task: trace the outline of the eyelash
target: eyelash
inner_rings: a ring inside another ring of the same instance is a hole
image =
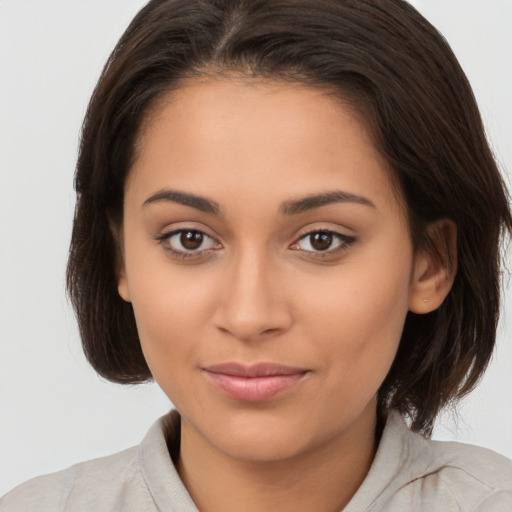
[[[302,235],[297,241],[292,244],[292,247],[297,245],[301,241],[306,239],[310,236],[314,234],[324,233],[332,236],[334,240],[341,243],[336,249],[327,249],[324,251],[303,251],[312,254],[317,258],[324,258],[347,251],[356,240],[355,237],[349,236],[332,230],[322,229],[314,229]],[[195,229],[180,229],[159,236],[154,239],[163,246],[164,250],[168,252],[173,256],[181,259],[196,258],[206,251],[209,251],[213,249],[205,249],[201,251],[180,251],[173,249],[169,244],[165,245],[173,236],[189,232],[198,233],[209,239],[214,239],[202,231]],[[292,249],[296,251],[301,249]]]
[[[328,249],[324,251],[305,251],[305,252],[314,254],[314,257],[319,258],[325,258],[339,254],[348,250],[352,244],[356,241],[355,237],[349,236],[332,230],[324,229],[313,229],[302,235],[297,241],[292,244],[292,246],[296,246],[301,241],[306,239],[314,234],[327,234],[332,236],[334,240],[339,242],[340,244],[336,249]]]

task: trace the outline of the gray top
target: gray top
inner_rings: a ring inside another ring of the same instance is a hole
[[[392,413],[387,421],[377,453],[367,477],[343,512],[395,512],[399,511],[432,512],[512,512],[512,462],[504,457],[486,449],[458,443],[427,440],[421,435],[411,432],[398,413]],[[175,410],[154,423],[140,445],[113,455],[78,464],[64,471],[35,478],[17,487],[0,500],[0,512],[104,512],[111,511],[142,512],[198,512],[174,467],[167,446],[172,450],[179,450],[179,416]],[[167,433],[167,444],[164,435],[164,423]]]

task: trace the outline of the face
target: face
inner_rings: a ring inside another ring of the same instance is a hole
[[[190,83],[168,96],[148,119],[140,137],[137,157],[126,183],[123,231],[123,262],[119,271],[119,293],[133,305],[143,352],[154,377],[182,415],[182,426],[194,439],[230,457],[251,460],[283,459],[346,439],[375,422],[376,394],[394,359],[413,291],[417,268],[404,209],[385,162],[378,155],[362,124],[348,106],[321,92],[301,86],[231,80]]]

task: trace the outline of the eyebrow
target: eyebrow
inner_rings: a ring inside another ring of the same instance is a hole
[[[170,201],[187,206],[189,206],[203,212],[218,215],[221,213],[220,205],[216,202],[210,199],[190,193],[167,189],[164,189],[157,192],[144,201],[143,206],[162,201]]]
[[[330,191],[312,195],[296,200],[284,201],[279,208],[280,214],[288,216],[298,214],[330,204],[335,203],[355,203],[374,208],[375,206],[373,202],[367,198],[344,191]],[[220,205],[216,202],[205,197],[185,192],[168,189],[163,189],[152,195],[144,201],[143,206],[162,201],[169,201],[191,207],[203,212],[218,215],[222,213]]]
[[[344,191],[338,190],[340,191],[330,191],[305,197],[301,199],[284,202],[280,208],[280,212],[285,215],[293,215],[334,203],[354,203],[374,208],[376,208],[374,204],[370,199]]]

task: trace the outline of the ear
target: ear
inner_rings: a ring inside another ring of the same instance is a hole
[[[109,222],[110,230],[114,239],[116,256],[115,257],[115,269],[118,287],[118,292],[121,298],[127,302],[131,302],[126,275],[123,238],[122,233],[122,225],[111,220]]]
[[[117,258],[120,262],[116,261],[116,269],[118,285],[118,292],[121,298],[127,302],[131,302],[130,297],[126,275],[124,260],[123,258]]]
[[[434,311],[442,304],[452,287],[457,268],[457,230],[454,222],[447,219],[441,219],[431,224],[427,229],[429,238],[431,243],[424,249],[418,252],[415,257],[409,304],[409,311],[419,314],[424,314]]]

